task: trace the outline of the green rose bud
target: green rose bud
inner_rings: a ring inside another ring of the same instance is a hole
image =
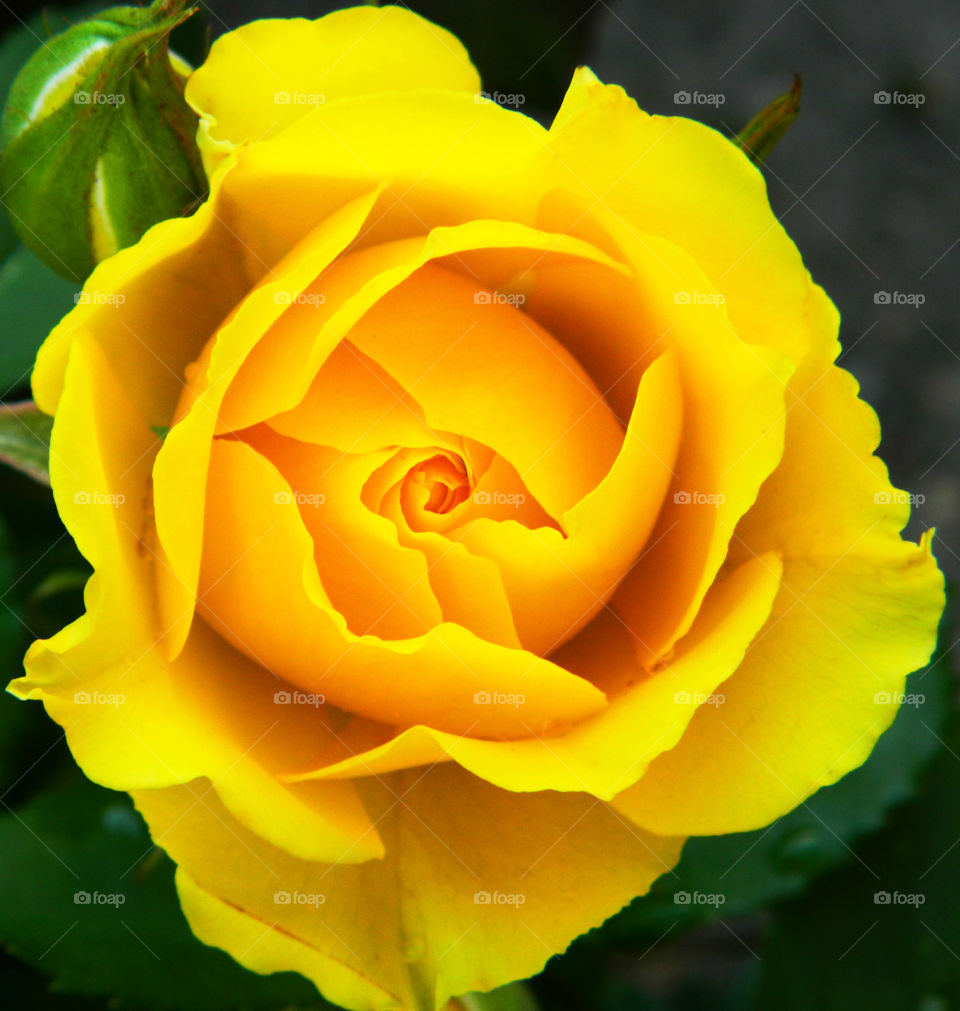
[[[182,214],[205,195],[206,181],[195,139],[197,118],[182,97],[187,67],[169,54],[169,32],[194,12],[183,8],[183,0],[157,0],[149,8],[113,7],[48,40],[31,58],[13,83],[0,127],[0,183],[12,221],[23,242],[57,273],[81,282],[99,261],[136,242],[153,223]]]

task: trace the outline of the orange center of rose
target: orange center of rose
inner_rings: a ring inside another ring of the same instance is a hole
[[[416,465],[408,473],[404,483],[411,482],[426,488],[428,496],[423,506],[424,510],[438,514],[448,513],[467,498],[472,487],[466,465],[458,454],[441,452],[434,456]]]

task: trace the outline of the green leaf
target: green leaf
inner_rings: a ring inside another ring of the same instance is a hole
[[[955,719],[920,796],[896,810],[889,828],[858,849],[858,860],[821,879],[809,894],[786,903],[776,911],[765,950],[757,1007],[769,1011],[794,1011],[869,1008],[873,1011],[942,1011],[960,1006],[960,918],[957,914],[957,896],[960,892],[960,805],[960,721]]]
[[[765,829],[716,837],[691,838],[675,871],[658,879],[648,895],[636,900],[596,934],[593,943],[633,944],[640,938],[659,935],[663,931],[746,914],[803,890],[812,878],[855,858],[852,846],[860,838],[883,827],[889,809],[913,795],[917,777],[939,751],[938,735],[952,708],[953,681],[946,646],[937,660],[908,678],[904,697],[916,704],[903,704],[891,728],[881,737],[867,762],[832,786],[820,790],[804,804]],[[946,615],[941,626],[941,642],[949,643],[949,622]]]
[[[25,247],[19,245],[0,267],[0,396],[9,397],[13,392],[26,389],[36,353],[49,332],[64,315],[74,307],[78,287],[60,277],[43,264]]]
[[[802,82],[799,75],[795,75],[791,90],[773,101],[756,115],[749,122],[733,139],[744,151],[754,163],[761,164],[767,157],[795,120],[798,113],[802,90]]]
[[[174,889],[172,863],[150,843],[144,824],[126,796],[94,786],[72,768],[68,784],[42,792],[17,809],[0,817],[0,939],[15,956],[54,976],[54,988],[68,993],[111,998],[111,1006],[127,1008],[218,1011],[225,1009],[329,1008],[309,982],[292,973],[261,976],[248,972],[219,950],[205,947],[192,936],[180,909]]]
[[[538,1011],[538,1007],[529,989],[521,983],[515,983],[484,993],[471,993],[460,997],[453,1003],[451,1011],[499,1011]]]
[[[49,484],[49,446],[53,419],[36,408],[31,401],[10,405],[0,405],[0,462],[6,463],[44,484]]]

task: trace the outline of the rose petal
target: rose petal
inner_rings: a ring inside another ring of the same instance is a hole
[[[318,227],[278,265],[277,271],[242,302],[226,324],[213,336],[190,384],[183,391],[178,417],[165,439],[155,463],[153,492],[157,531],[164,562],[157,567],[158,600],[169,657],[174,657],[185,642],[193,616],[202,542],[204,498],[210,447],[222,400],[236,371],[265,328],[282,315],[288,304],[283,298],[294,284],[305,286],[353,238],[369,212],[376,194],[368,194],[348,204]]]
[[[352,1008],[445,1007],[451,996],[531,975],[587,927],[600,923],[676,862],[681,842],[636,831],[596,799],[575,794],[510,794],[492,787],[451,765],[364,781],[365,801],[375,814],[387,847],[385,859],[353,868],[303,862],[249,834],[223,811],[202,809],[183,817],[192,799],[181,789],[139,792],[134,798],[154,834],[180,865],[178,884],[184,909],[201,941],[221,946],[258,973],[294,968],[314,981],[327,998]],[[263,862],[277,875],[263,873]]]
[[[857,385],[850,375],[830,363],[838,352],[836,311],[819,289],[811,289],[807,318],[819,347],[801,367],[791,385],[785,456],[732,542],[734,560],[774,548],[784,557],[784,585],[767,626],[737,673],[725,684],[726,705],[700,711],[676,750],[658,759],[641,782],[616,800],[619,808],[642,825],[698,834],[744,831],[764,825],[861,764],[895,715],[906,675],[926,662],[935,646],[937,619],[943,607],[943,582],[925,537],[919,546],[901,540],[899,532],[908,514],[907,497],[891,488],[883,463],[872,456],[881,436],[875,413],[856,397]]]
[[[386,639],[402,639],[424,634],[444,619],[431,587],[427,562],[422,552],[400,543],[394,523],[362,506],[361,491],[371,473],[393,453],[389,450],[355,455],[323,446],[306,445],[262,430],[253,430],[245,440],[275,465],[291,488],[302,519],[312,539],[320,580],[334,608],[342,614],[355,635],[374,635]],[[236,505],[215,487],[211,493],[208,515],[212,539],[229,541],[230,521],[226,516]],[[272,484],[262,490],[253,484],[245,490],[248,497],[276,493]],[[210,480],[215,484],[223,476],[216,460],[211,463]],[[248,545],[235,541],[232,548],[240,555]],[[281,558],[275,564],[285,566]]]
[[[457,625],[442,624],[416,639],[392,640],[353,635],[324,592],[314,559],[314,547],[288,485],[273,465],[245,443],[217,439],[212,456],[201,603],[204,613],[233,646],[309,692],[318,692],[349,711],[403,727],[423,722],[454,733],[499,737],[521,737],[550,719],[575,720],[604,708],[605,697],[586,681],[532,654],[487,643]],[[501,704],[478,704],[476,694],[487,692],[512,700]]]
[[[631,686],[611,699],[609,709],[561,733],[543,728],[543,737],[506,742],[469,740],[422,727],[413,728],[371,750],[322,769],[305,770],[291,779],[352,777],[374,775],[449,758],[497,786],[514,791],[545,790],[584,791],[608,800],[643,775],[651,760],[674,746],[697,710],[740,665],[752,641],[767,619],[780,583],[780,563],[774,555],[766,555],[743,565],[714,586],[691,633],[678,646],[675,657],[655,674],[646,676],[633,656],[610,639],[600,651],[590,637],[570,643],[565,659],[585,674],[594,668],[609,678],[608,663],[620,664],[617,681]]]
[[[203,64],[190,76],[185,97],[201,117],[199,142],[210,173],[232,147],[266,139],[318,105],[379,91],[400,92],[422,88],[438,88],[477,93],[481,82],[462,44],[454,35],[401,7],[370,8],[361,6],[338,11],[318,19],[264,19],[246,24],[216,40]]]
[[[561,517],[566,536],[551,527],[529,529],[514,521],[476,520],[450,535],[461,541],[472,553],[495,561],[502,575],[521,641],[528,650],[546,655],[571,636],[602,608],[626,573],[634,566],[655,526],[665,492],[674,477],[673,466],[680,442],[683,406],[677,360],[671,352],[652,363],[641,381],[632,417],[617,458],[597,486]],[[630,625],[641,644],[647,634],[642,615]]]
[[[51,717],[64,727],[70,748],[88,776],[111,789],[164,786],[206,776],[213,780],[221,799],[253,830],[310,858],[365,860],[383,853],[379,838],[351,788],[317,792],[288,789],[277,777],[299,751],[300,760],[336,760],[344,755],[320,714],[266,705],[279,685],[201,626],[175,664],[168,664],[155,644],[157,635],[150,598],[152,557],[141,541],[154,435],[115,377],[97,341],[81,334],[73,340],[53,438],[51,464],[59,509],[96,572],[86,587],[87,613],[50,639],[33,645],[25,660],[26,676],[13,682],[10,689],[22,698],[42,699]],[[110,404],[109,419],[97,408]]]
[[[557,186],[582,197],[590,205],[600,204],[611,214],[647,234],[665,238],[691,255],[709,280],[708,289],[724,293],[731,322],[746,342],[770,346],[796,362],[806,351],[810,339],[802,312],[810,280],[798,251],[771,210],[763,175],[737,146],[715,130],[689,118],[645,114],[619,86],[601,84],[588,68],[579,68],[575,74],[561,108],[550,130],[545,170],[555,174]],[[544,227],[559,228],[567,215],[558,220],[545,219]]]

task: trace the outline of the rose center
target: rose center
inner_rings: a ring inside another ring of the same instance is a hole
[[[427,511],[439,514],[446,514],[466,499],[470,492],[470,480],[467,468],[463,460],[457,454],[439,454],[418,464],[409,471],[406,480],[427,488],[428,496],[423,508]]]

